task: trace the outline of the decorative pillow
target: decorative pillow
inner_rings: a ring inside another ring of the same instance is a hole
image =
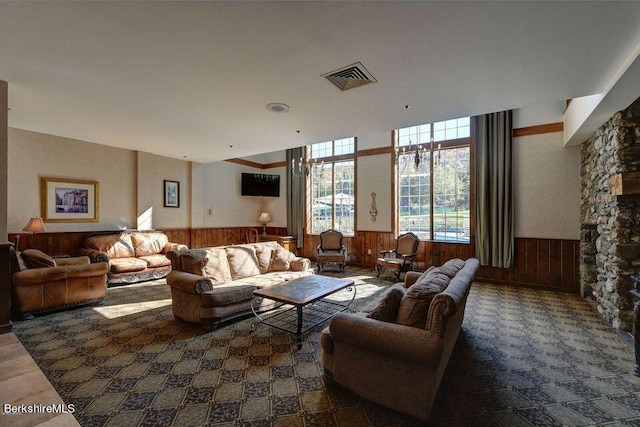
[[[445,289],[449,282],[448,277],[442,273],[435,273],[429,282],[417,282],[408,289],[401,300],[396,319],[397,324],[421,328],[425,328],[429,307],[434,297]]]
[[[268,272],[272,257],[274,248],[267,244],[259,244],[254,246],[256,252],[256,256],[258,260],[258,266],[261,274]]]
[[[22,257],[20,252],[16,252],[16,257],[19,271],[22,271],[28,269],[28,267]]]
[[[465,261],[458,258],[455,258],[448,261],[440,267],[440,271],[446,275],[451,279],[464,267]]]
[[[152,255],[161,253],[168,242],[168,236],[162,233],[154,232],[143,232],[139,233],[134,233],[130,236],[133,244],[136,257]]]
[[[206,250],[206,258],[203,267],[203,275],[211,280],[215,284],[221,284],[229,282],[232,280],[227,254],[224,249],[213,248]]]
[[[427,281],[429,276],[432,274],[437,267],[436,266],[432,266],[430,267],[422,273],[422,274],[414,283]]]
[[[23,251],[20,254],[27,266],[27,267],[32,268],[55,267],[56,265],[55,261],[53,258],[39,250],[35,249],[27,249]]]
[[[232,279],[235,280],[247,277],[259,275],[260,271],[258,265],[258,261],[254,247],[242,246],[230,246],[225,248]]]
[[[368,317],[377,320],[394,323],[396,320],[398,310],[404,294],[403,290],[399,288],[392,288],[365,317]]]
[[[282,247],[279,246],[273,251],[270,265],[268,270],[269,272],[278,271],[286,271],[290,269],[290,264],[293,259],[295,259],[295,255]]]
[[[135,257],[135,253],[130,233],[122,232],[124,233],[117,234],[93,236],[85,240],[85,247],[107,253],[108,258],[118,258]]]
[[[181,268],[182,271],[197,275],[204,275],[204,265],[206,262],[207,254],[206,250],[202,249],[192,249],[185,252],[179,255]]]

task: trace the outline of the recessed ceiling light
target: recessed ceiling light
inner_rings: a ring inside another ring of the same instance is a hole
[[[266,105],[266,108],[270,111],[276,113],[285,113],[290,111],[290,107],[287,105],[283,103],[270,103]]]

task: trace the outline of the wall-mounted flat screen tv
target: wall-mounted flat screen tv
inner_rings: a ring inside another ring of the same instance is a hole
[[[264,174],[242,173],[241,186],[241,196],[253,196],[276,197],[280,197],[280,175]]]

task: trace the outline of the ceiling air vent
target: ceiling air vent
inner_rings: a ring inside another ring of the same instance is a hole
[[[321,75],[328,80],[342,91],[368,84],[378,82],[366,69],[360,62],[356,63],[328,73]]]

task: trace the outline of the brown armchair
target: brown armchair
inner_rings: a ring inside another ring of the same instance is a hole
[[[376,260],[377,277],[379,277],[382,271],[387,270],[394,270],[396,279],[399,282],[401,273],[412,270],[414,260],[417,255],[417,250],[420,240],[414,233],[409,232],[398,236],[396,249],[386,250],[381,252],[381,257]]]
[[[322,232],[320,235],[320,243],[317,247],[317,259],[318,273],[324,268],[325,263],[337,263],[342,273],[344,271],[346,260],[346,249],[343,243],[343,234],[336,230],[331,229]]]
[[[36,249],[28,249],[19,254],[12,247],[10,251],[11,263],[11,294],[13,317],[31,318],[36,313],[51,311],[83,304],[100,303],[106,295],[108,266],[106,262],[91,263],[87,256],[54,259]]]

